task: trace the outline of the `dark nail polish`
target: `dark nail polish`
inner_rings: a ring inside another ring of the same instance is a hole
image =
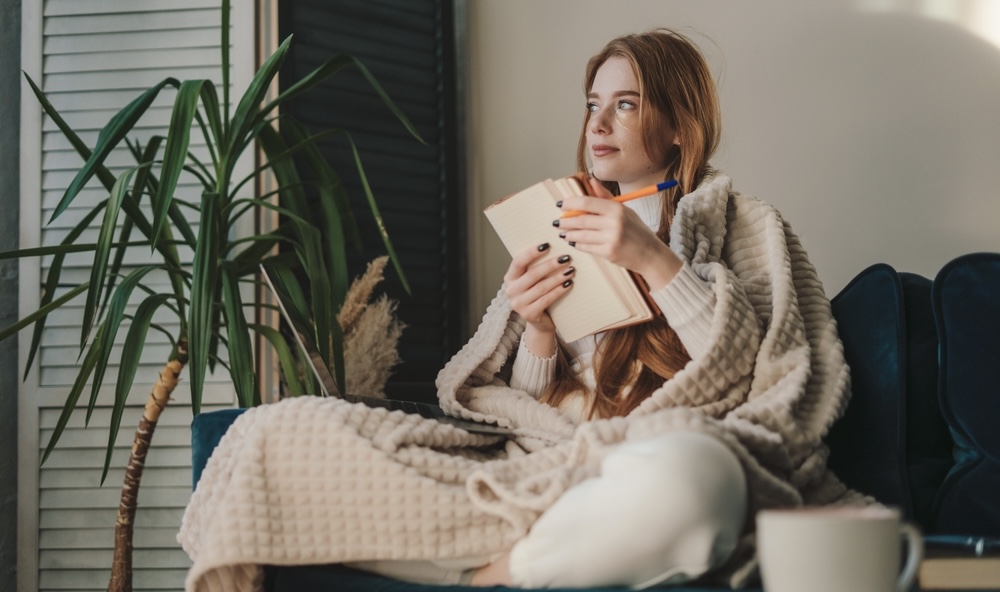
[[[567,288],[571,286],[574,280],[570,279],[563,282],[562,286],[563,288]]]
[[[566,237],[566,232],[560,232],[558,236],[559,236],[559,238],[565,239]]]
[[[542,243],[544,244],[539,245],[537,249],[541,252],[544,251],[548,249],[550,245],[547,243]]]
[[[560,220],[558,219],[554,220],[553,219],[552,225],[555,227],[559,227],[560,223]]]
[[[567,276],[571,274],[575,271],[575,268],[571,266],[562,274],[565,276]]]
[[[568,243],[570,247],[575,247],[576,243],[573,241],[569,241]]]
[[[565,263],[569,261],[571,256],[567,255],[562,255],[557,259],[558,263]]]
[[[557,204],[555,204],[557,208],[561,208],[564,201],[560,200],[555,203]]]

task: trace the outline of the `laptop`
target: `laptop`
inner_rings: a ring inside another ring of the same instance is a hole
[[[333,377],[314,344],[304,337],[311,334],[305,322],[292,304],[291,294],[280,274],[274,266],[261,263],[260,268],[263,276],[277,302],[283,318],[290,327],[300,349],[305,355],[305,359],[318,381],[323,395],[342,399],[354,403],[360,403],[370,407],[379,407],[416,414],[461,428],[471,433],[508,436],[512,435],[512,430],[492,424],[448,416],[439,405],[424,403],[341,393]]]

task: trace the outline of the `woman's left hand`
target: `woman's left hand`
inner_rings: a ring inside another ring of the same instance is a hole
[[[612,200],[612,195],[593,177],[589,182],[598,197],[578,196],[564,199],[560,208],[565,212],[576,210],[587,212],[583,215],[559,219],[560,235],[578,250],[599,256],[611,262],[640,274],[654,291],[666,285],[681,268],[682,263],[678,256],[650,230],[634,211]]]

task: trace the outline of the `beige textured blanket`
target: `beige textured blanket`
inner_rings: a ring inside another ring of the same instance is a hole
[[[493,420],[517,429],[518,438],[506,443],[413,416],[308,396],[252,409],[239,418],[216,449],[189,504],[178,539],[195,562],[187,578],[187,590],[221,592],[260,589],[262,564],[328,563],[359,560],[452,558],[491,554],[509,548],[566,489],[597,472],[605,452],[621,441],[646,438],[670,430],[701,431],[718,437],[739,456],[749,481],[750,516],[764,507],[858,501],[827,469],[823,437],[848,400],[849,377],[827,297],[799,242],[774,207],[732,191],[728,178],[718,175],[681,200],[671,233],[671,246],[714,289],[716,303],[707,353],[693,360],[629,416],[581,424],[505,384],[503,377],[524,325],[500,290],[474,337],[439,374],[437,383],[442,406],[453,415]],[[752,537],[749,533],[724,574],[738,579],[751,566]]]

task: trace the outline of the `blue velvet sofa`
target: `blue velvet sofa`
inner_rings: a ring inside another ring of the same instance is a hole
[[[942,268],[933,280],[878,264],[865,269],[831,301],[851,371],[853,396],[847,411],[829,433],[830,465],[847,484],[899,509],[927,534],[1000,536],[1000,396],[1000,254],[976,253],[955,259]],[[274,592],[323,592],[347,590],[390,592],[426,592],[443,588],[401,582],[337,566],[268,567],[267,588]],[[195,484],[214,446],[241,410],[225,410],[198,415],[193,422],[193,455]],[[692,585],[671,588],[680,592],[704,591],[711,588]],[[482,590],[477,588],[451,587],[447,590]]]

